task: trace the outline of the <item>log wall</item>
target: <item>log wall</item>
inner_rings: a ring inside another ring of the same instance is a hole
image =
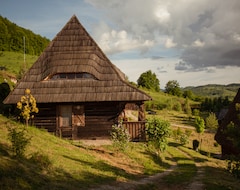
[[[52,104],[38,104],[37,106],[39,109],[39,111],[35,116],[33,120],[33,125],[39,128],[47,129],[49,131],[47,132],[56,133],[57,124],[56,119],[56,105]]]

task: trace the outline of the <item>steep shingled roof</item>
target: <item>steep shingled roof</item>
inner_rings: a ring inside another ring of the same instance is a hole
[[[36,99],[38,103],[71,102],[119,101],[142,101],[152,99],[149,95],[132,86],[126,81],[125,76],[116,66],[112,64],[96,43],[81,24],[75,15],[74,15],[52,41],[25,75],[6,99],[4,102],[9,104],[18,102],[23,94],[26,88],[29,88]],[[84,73],[89,76],[86,78],[71,78]],[[63,74],[70,75],[69,79],[63,79],[58,77]]]

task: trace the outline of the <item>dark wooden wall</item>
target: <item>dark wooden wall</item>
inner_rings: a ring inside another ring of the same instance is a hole
[[[33,120],[33,125],[39,128],[47,129],[49,133],[50,132],[55,133],[56,131],[57,126],[56,117],[56,105],[54,104],[37,104],[37,106],[39,109],[39,111],[35,116]]]
[[[85,109],[85,126],[83,127],[78,127],[78,135],[76,135],[80,138],[88,138],[92,139],[101,137],[104,138],[109,138],[112,125],[117,122],[117,117],[119,113],[119,107],[118,103],[110,102],[105,102],[103,103],[99,103],[97,104],[93,103],[89,103],[84,105]]]
[[[61,134],[63,138],[64,137],[71,138],[72,134],[72,131],[74,131],[74,138],[79,138],[83,139],[84,138],[88,139],[103,138],[109,138],[112,125],[117,122],[117,118],[119,113],[120,113],[122,108],[119,103],[115,102],[104,102],[102,103],[83,103],[84,107],[85,115],[85,126],[69,126],[69,129],[67,129]],[[37,128],[43,128],[48,130],[48,132],[52,132],[56,134],[56,135],[60,135],[58,124],[57,109],[57,104],[38,104],[39,113],[34,116],[33,123]],[[77,104],[72,104],[75,105]]]

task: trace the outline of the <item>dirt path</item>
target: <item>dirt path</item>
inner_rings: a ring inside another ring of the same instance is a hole
[[[195,160],[195,164],[197,168],[197,172],[195,177],[194,177],[192,181],[190,181],[189,185],[185,186],[179,185],[173,185],[164,183],[162,180],[163,177],[168,175],[177,168],[177,163],[173,162],[171,167],[163,172],[159,173],[155,175],[140,179],[141,180],[135,180],[124,182],[115,182],[111,184],[103,185],[89,189],[92,190],[113,190],[111,189],[118,190],[132,190],[137,189],[145,185],[147,190],[148,189],[152,186],[154,190],[158,189],[165,190],[173,190],[177,189],[182,190],[193,190],[191,189],[198,190],[203,190],[204,188],[204,184],[202,183],[202,179],[204,176],[204,171],[203,167],[201,163]],[[91,145],[95,146],[105,144],[110,144],[110,141],[108,140],[101,141],[97,140],[97,141],[88,140],[83,142],[84,144]],[[178,150],[182,152],[187,158],[194,160],[194,158],[190,155],[182,150],[178,148]]]
[[[140,186],[150,184],[159,184],[161,182],[161,178],[164,176],[168,175],[170,172],[175,171],[173,170],[177,167],[176,165],[172,165],[170,168],[161,173],[159,173],[155,175],[141,179],[136,181],[120,182],[115,183],[110,185],[104,185],[94,188],[89,189],[92,190],[113,190],[111,189],[118,190],[133,190]],[[163,189],[163,187],[160,188]]]
[[[204,188],[204,184],[202,183],[202,179],[204,175],[204,171],[202,166],[201,163],[195,162],[197,169],[197,173],[196,175],[190,183],[190,184],[186,186],[180,185],[173,185],[164,183],[162,180],[163,177],[168,175],[177,168],[177,165],[175,161],[174,163],[170,168],[165,171],[161,173],[138,180],[134,181],[122,182],[118,182],[111,184],[99,186],[95,188],[91,188],[91,190],[113,190],[111,189],[118,190],[132,190],[140,188],[150,189],[149,188],[156,190],[158,189],[161,190],[173,190],[177,189],[182,190],[203,190]],[[184,154],[190,159],[195,159],[183,151],[179,149]]]
[[[204,175],[204,171],[201,163],[200,162],[196,162],[196,161],[195,159],[195,164],[197,168],[197,173],[195,177],[194,177],[192,181],[186,188],[186,190],[203,190],[204,188],[204,184],[202,183],[202,179]],[[190,159],[194,160],[194,158],[192,156],[178,148],[178,150],[182,152],[184,155]]]

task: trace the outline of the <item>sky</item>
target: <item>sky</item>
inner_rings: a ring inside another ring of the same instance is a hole
[[[160,82],[160,88],[164,89],[167,82],[171,80],[177,80],[181,87],[192,86],[198,86],[208,84],[221,84],[240,83],[240,0],[234,0],[135,0],[28,0],[0,0],[0,15],[7,18],[16,24],[32,31],[51,40],[56,36],[73,15],[76,15],[81,23],[111,61],[115,65],[124,72],[130,81],[136,82],[140,75],[149,70],[155,73]]]

